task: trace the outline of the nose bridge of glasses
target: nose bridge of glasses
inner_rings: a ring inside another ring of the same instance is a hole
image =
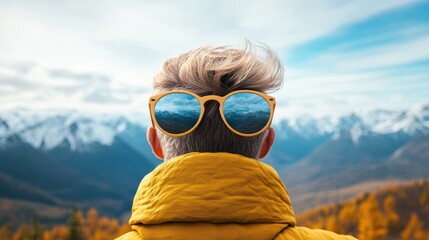
[[[202,103],[203,104],[204,104],[208,101],[213,100],[218,102],[219,104],[222,103],[222,102],[224,98],[220,96],[214,95],[206,95],[208,96],[204,96],[200,98]]]

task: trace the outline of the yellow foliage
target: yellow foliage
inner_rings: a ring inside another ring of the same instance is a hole
[[[346,203],[340,211],[339,216],[339,220],[344,227],[349,230],[355,226],[356,226],[358,222],[358,218],[357,217],[358,213],[357,204],[354,202],[348,204],[347,205]]]
[[[339,204],[319,207],[315,209],[309,210],[297,216],[297,221],[298,225],[313,228],[320,228],[351,235],[358,236],[360,240],[375,239],[399,239],[406,226],[409,222],[403,215],[409,216],[407,213],[416,211],[424,216],[429,200],[429,181],[425,180],[408,184],[392,186],[385,189],[369,195],[365,194],[361,194],[357,197],[349,201]],[[424,229],[410,233],[404,232],[405,236],[412,236],[405,239],[429,239],[429,229]],[[429,226],[428,218],[424,218],[425,222],[421,224],[422,228]],[[384,199],[380,203],[378,199]],[[382,203],[382,210],[380,207]]]
[[[426,186],[422,192],[421,193],[419,199],[419,203],[421,207],[428,206],[429,204],[429,186]]]
[[[313,209],[297,216],[297,222],[299,226],[324,229],[340,233],[358,236],[360,240],[385,239],[399,239],[401,236],[403,240],[429,240],[429,229],[423,229],[429,225],[428,218],[422,218],[423,222],[419,219],[416,213],[408,217],[409,212],[416,212],[421,216],[425,216],[429,197],[429,182],[428,180],[412,184],[400,186],[394,186],[370,195],[362,194],[352,200],[339,204],[334,204]],[[81,229],[86,240],[113,239],[126,233],[131,230],[127,223],[121,223],[115,219],[100,215],[97,210],[93,208],[88,210],[84,215],[78,213],[78,218],[82,224]],[[21,239],[25,240],[30,239],[35,227],[31,225],[22,225],[13,233],[7,225],[0,226],[0,239],[14,240]],[[63,240],[69,233],[69,228],[63,225],[52,227],[52,229],[43,231],[43,240]],[[378,199],[383,200],[379,203]],[[382,203],[382,209],[379,208]]]
[[[116,236],[120,236],[130,231],[131,231],[131,229],[128,223],[123,223],[118,230],[117,234],[116,235]]]
[[[124,234],[129,231],[130,231],[130,227],[125,223],[121,226],[116,219],[112,219],[107,217],[99,217],[98,211],[95,209],[90,209],[86,214],[86,218],[78,211],[78,217],[83,224],[82,226],[82,230],[84,234],[84,238],[90,240],[99,240],[112,239],[116,237]],[[69,230],[66,226],[60,225],[61,226],[56,226],[50,230],[44,231],[43,236],[43,240],[62,240],[66,239],[69,234]],[[16,235],[21,237],[27,228],[23,228]]]
[[[87,213],[87,217],[84,226],[84,232],[85,236],[93,236],[98,228],[99,222],[99,218],[98,211],[94,208],[90,208]]]
[[[361,204],[360,208],[360,212],[358,230],[359,234],[358,235],[360,240],[380,240],[384,239],[387,234],[387,223],[382,213],[379,208],[378,202],[375,194],[370,194],[366,200]]]
[[[391,195],[390,195],[386,197],[383,203],[384,212],[385,212],[386,219],[388,222],[389,229],[396,230],[398,230],[400,227],[400,218],[397,212],[396,211],[396,205],[395,198]]]
[[[428,235],[428,234],[423,231],[422,224],[416,213],[413,213],[411,216],[408,224],[401,234],[402,240],[427,240],[429,236]]]
[[[43,239],[46,240],[62,240],[66,238],[68,236],[69,232],[68,228],[65,226],[61,225],[53,227],[50,231],[45,231],[43,235]]]
[[[344,231],[341,225],[336,216],[332,215],[330,215],[326,220],[326,228],[324,229],[338,233],[343,233]]]
[[[0,227],[0,239],[7,239],[7,240],[11,238],[12,234],[11,230],[9,225],[4,225]]]
[[[13,234],[12,239],[13,240],[32,240],[32,232],[33,230],[31,226],[26,224],[18,228],[18,230]]]

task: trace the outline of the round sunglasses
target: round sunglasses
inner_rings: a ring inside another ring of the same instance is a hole
[[[240,90],[232,92],[224,96],[213,95],[199,96],[191,92],[183,90],[174,90],[150,97],[149,102],[149,106],[152,125],[158,126],[161,131],[170,136],[179,137],[190,133],[195,130],[201,121],[205,111],[205,102],[212,100],[216,101],[220,104],[219,109],[220,115],[225,124],[231,131],[240,136],[251,137],[260,134],[270,126],[273,116],[276,103],[275,98],[264,93],[252,90]]]

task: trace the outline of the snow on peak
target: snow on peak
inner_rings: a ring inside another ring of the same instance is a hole
[[[354,144],[357,144],[358,143],[361,136],[363,132],[361,128],[357,125],[354,125],[351,129],[350,131],[352,140]]]
[[[417,132],[423,131],[427,131],[429,128],[429,111],[424,111],[425,107],[414,107],[407,111],[383,111],[381,110],[370,112],[366,118],[367,124],[371,126],[373,132],[382,134],[398,132],[401,131],[408,134],[413,134]],[[427,105],[425,109],[429,108]]]
[[[49,151],[64,143],[68,143],[71,150],[76,151],[84,150],[92,143],[98,143],[104,145],[112,145],[116,135],[126,130],[127,126],[131,123],[124,117],[105,114],[85,114],[72,111],[68,112],[47,111],[39,112],[23,110],[8,112],[0,114],[0,144],[4,143],[12,134],[18,135],[20,139],[38,149]]]
[[[0,147],[4,146],[9,137],[15,136],[38,149],[49,151],[65,143],[74,151],[83,151],[94,142],[104,145],[111,145],[117,135],[127,130],[131,123],[142,127],[147,126],[149,117],[139,113],[134,113],[126,115],[119,115],[96,113],[86,113],[74,111],[52,111],[48,110],[40,111],[23,110],[19,110],[0,112]],[[316,117],[307,115],[292,119],[285,119],[275,126],[279,138],[288,138],[294,135],[308,139],[316,137],[329,136],[335,139],[340,137],[342,132],[349,132],[353,142],[357,143],[362,136],[372,133],[379,134],[404,133],[410,135],[421,132],[429,132],[429,105],[411,108],[407,111],[376,110],[368,112],[350,114],[346,116],[338,117],[327,116],[323,117]]]
[[[321,117],[317,118],[309,115],[305,115],[294,119],[286,120],[280,123],[280,134],[285,131],[287,131],[287,127],[291,128],[302,136],[306,138],[310,138],[313,136],[318,135],[318,136],[332,133],[335,129],[338,122],[338,119],[331,117]]]
[[[362,136],[369,133],[382,134],[390,134],[400,132],[410,135],[420,132],[429,132],[429,105],[413,107],[407,111],[375,110],[366,112],[354,113],[337,118],[331,117],[316,118],[311,116],[306,115],[292,119],[282,121],[280,125],[280,131],[293,131],[305,137],[310,137],[316,135],[322,135],[331,134],[333,139],[338,139],[341,131],[349,132],[354,143],[357,143]],[[280,132],[279,136],[284,138],[287,134]]]

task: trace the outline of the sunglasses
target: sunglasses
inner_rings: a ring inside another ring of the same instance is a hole
[[[150,113],[152,124],[158,126],[161,131],[170,136],[177,137],[188,134],[195,130],[201,121],[205,111],[205,102],[212,100],[216,101],[220,104],[219,108],[220,116],[227,127],[233,132],[238,135],[248,137],[256,136],[261,133],[269,127],[271,123],[276,103],[275,98],[264,93],[252,90],[240,90],[232,92],[224,96],[213,95],[199,96],[191,92],[183,90],[174,90],[150,97],[149,102]]]

